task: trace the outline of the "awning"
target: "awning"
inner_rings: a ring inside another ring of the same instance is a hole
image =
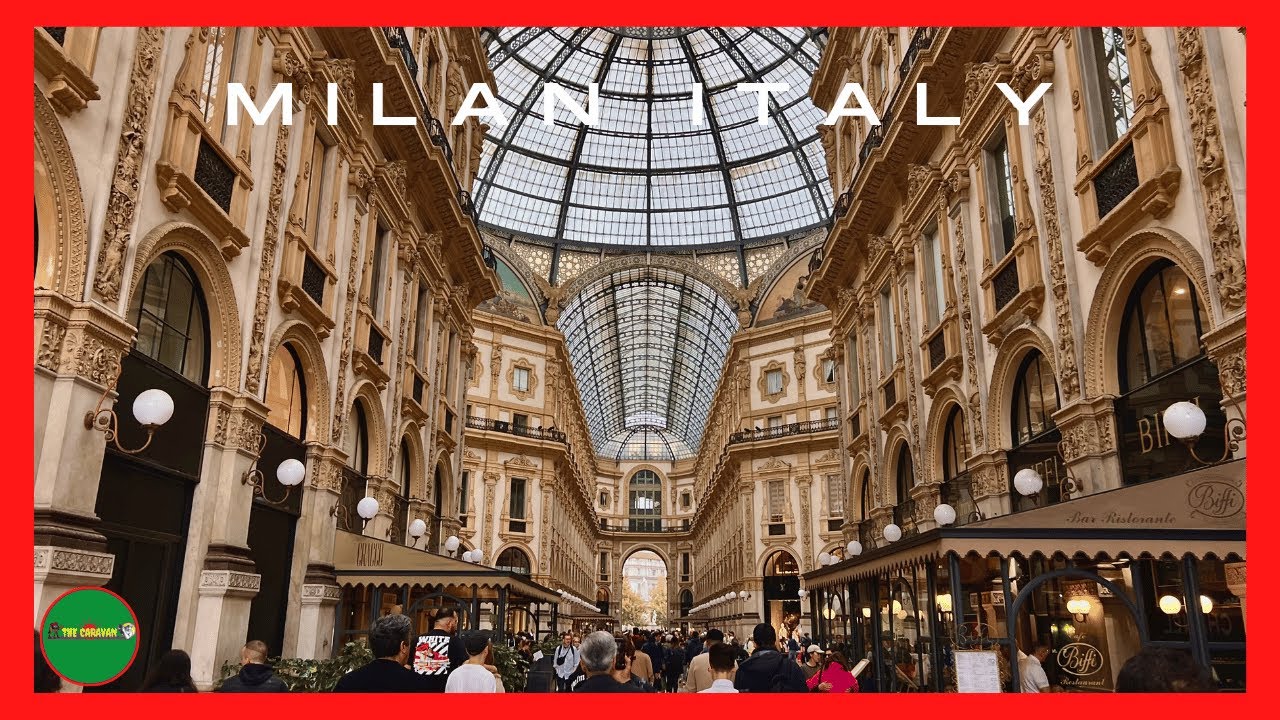
[[[333,564],[340,585],[449,585],[494,588],[502,587],[519,596],[543,602],[559,603],[559,594],[521,574],[502,571],[374,538],[338,530],[335,539]]]
[[[988,519],[962,526],[934,529],[804,575],[807,588],[817,589],[936,560],[948,553],[989,555],[1080,554],[1093,558],[1185,556],[1224,558],[1231,553],[1245,558],[1245,462],[1234,461],[1159,480],[1103,492],[1052,505]]]

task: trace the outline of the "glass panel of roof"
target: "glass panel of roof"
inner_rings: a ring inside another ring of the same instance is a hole
[[[559,241],[669,247],[737,243],[746,239],[787,235],[826,223],[832,204],[820,145],[813,150],[822,113],[806,98],[823,31],[805,28],[557,28],[504,28],[485,33],[498,96],[510,123],[491,127],[473,190],[481,222],[497,229]],[[585,102],[587,84],[600,84],[600,123],[585,128],[569,110],[558,104],[553,125],[544,124],[542,95],[545,82],[559,83],[579,103]],[[757,95],[736,90],[737,84],[762,80],[790,85],[768,103],[769,124],[757,123]],[[767,195],[786,196],[787,201],[765,202],[747,186],[743,196],[733,185],[744,181],[738,167],[752,167],[762,176],[753,182]],[[703,82],[702,124],[692,124],[690,85]],[[631,175],[634,179],[594,172],[605,169]],[[776,208],[783,212],[771,218],[762,213]]]

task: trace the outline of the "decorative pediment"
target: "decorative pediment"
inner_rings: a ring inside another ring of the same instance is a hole
[[[834,447],[826,452],[810,461],[814,464],[818,464],[835,463],[840,461],[840,456],[838,452]]]
[[[759,471],[788,470],[791,466],[790,464],[775,457],[767,459],[767,461],[756,468]]]
[[[504,465],[509,466],[514,466],[535,469],[539,467],[537,463],[522,454],[520,454],[504,462]]]
[[[471,460],[478,461],[484,459],[481,455],[473,451],[469,448],[464,448],[463,453],[463,460]]]

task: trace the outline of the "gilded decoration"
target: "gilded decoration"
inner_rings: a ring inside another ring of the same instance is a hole
[[[264,358],[263,354],[267,317],[270,308],[271,286],[277,254],[276,250],[280,235],[280,214],[288,162],[288,142],[290,134],[290,126],[281,124],[277,133],[274,161],[263,241],[258,273],[257,291],[254,309],[253,324],[250,339],[246,387],[249,392],[255,394],[259,391],[263,374]]]
[[[127,246],[133,234],[145,150],[158,77],[158,65],[165,32],[162,28],[146,27],[138,29],[132,69],[129,78],[124,120],[117,145],[116,162],[104,222],[103,237],[97,260],[94,289],[103,299],[113,302],[119,299]]]
[[[786,396],[791,378],[784,363],[775,360],[768,363],[762,367],[757,381],[757,385],[761,399],[774,404]],[[768,376],[773,371],[780,372],[781,382],[778,391],[770,393],[768,387]]]
[[[980,367],[977,362],[974,338],[975,334],[969,290],[969,274],[966,257],[966,243],[962,212],[953,218],[953,228],[955,239],[955,248],[954,259],[956,266],[956,277],[960,292],[960,316],[964,346],[967,387],[969,395],[969,407],[975,450],[984,449],[983,419],[978,378]]]
[[[1080,382],[1068,280],[1066,275],[1051,155],[1046,126],[1046,110],[1042,103],[1032,119],[1035,169],[1040,191],[1041,215],[1045,224],[1051,280],[1057,327],[1057,361],[1059,387],[1065,403],[1073,402],[1080,395]]]
[[[538,385],[538,378],[533,363],[526,358],[522,357],[513,361],[506,377],[509,389],[513,396],[521,400],[530,400],[535,397],[535,393]],[[515,381],[516,369],[522,369],[527,371],[528,381],[527,388],[523,390],[517,388]]]
[[[1234,197],[1225,162],[1222,134],[1210,71],[1205,59],[1203,30],[1196,27],[1181,27],[1176,30],[1180,73],[1188,105],[1196,169],[1201,188],[1214,268],[1213,274],[1222,308],[1228,315],[1243,310],[1246,302],[1246,285],[1244,251]]]
[[[70,298],[82,298],[85,281],[88,242],[82,191],[75,162],[61,124],[49,102],[37,87],[34,92],[35,124],[34,141],[38,170],[35,181],[35,199],[40,225],[38,257],[42,260],[50,255],[55,259],[54,268],[41,268],[47,271],[47,288]]]

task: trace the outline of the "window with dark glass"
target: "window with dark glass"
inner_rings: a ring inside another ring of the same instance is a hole
[[[872,497],[871,480],[869,472],[865,470],[860,485],[860,491],[859,495],[860,499],[859,516],[859,521],[866,521],[872,506]]]
[[[512,425],[516,428],[526,429],[528,427],[529,417],[527,414],[519,413],[514,413],[512,417]]]
[[[963,413],[958,406],[953,406],[951,410],[944,430],[942,463],[944,480],[950,480],[967,471],[967,460],[969,453],[966,433],[964,427]]]
[[[1032,350],[1024,359],[1014,384],[1012,412],[1013,446],[1019,446],[1054,428],[1053,414],[1059,409],[1059,396],[1052,368],[1040,352]]]
[[[202,292],[194,273],[185,260],[172,253],[165,253],[148,266],[131,300],[130,317],[138,329],[135,344],[138,351],[197,384],[205,385],[208,361],[208,327]]]
[[[681,493],[681,505],[683,509],[689,509],[691,506],[691,493],[687,492]]]
[[[459,516],[466,515],[468,511],[469,481],[469,471],[462,471],[459,494]]]
[[[924,261],[923,274],[924,292],[926,300],[926,328],[934,328],[940,320],[946,300],[943,290],[942,248],[937,226],[923,233],[923,245]]]
[[[1129,62],[1125,45],[1124,30],[1120,27],[1094,27],[1087,30],[1087,49],[1090,53],[1096,86],[1095,98],[1099,112],[1098,124],[1103,144],[1097,149],[1104,152],[1128,131],[1134,112],[1134,102]]]
[[[495,569],[503,571],[526,575],[530,574],[531,565],[528,556],[521,549],[514,547],[508,547],[501,552],[495,564]]]
[[[527,481],[522,478],[513,478],[511,481],[509,507],[509,517],[513,520],[525,520],[526,490]]]
[[[1012,167],[1007,137],[1001,132],[986,151],[988,179],[988,214],[991,219],[992,245],[995,261],[999,261],[1012,250],[1016,234],[1016,219],[1013,196]]]
[[[600,552],[598,558],[598,570],[600,582],[608,582],[610,574],[609,569],[609,554],[606,552]]]
[[[848,338],[847,349],[845,354],[848,370],[850,400],[849,407],[855,406],[860,402],[861,394],[861,378],[859,370],[858,353],[859,340],[852,332]]]
[[[890,285],[886,284],[880,291],[880,322],[882,375],[887,375],[897,362],[897,334],[892,294]]]
[[[914,472],[910,453],[905,442],[899,445],[896,467],[896,484],[897,500],[899,504],[910,500],[910,490],[915,484]]]
[[[641,470],[631,477],[629,491],[629,527],[630,531],[649,532],[660,530],[662,509],[661,497],[662,493],[660,478],[651,470]]]
[[[1208,457],[1220,457],[1225,447],[1224,432],[1226,419],[1221,409],[1222,392],[1216,363],[1207,356],[1200,337],[1210,329],[1207,310],[1201,303],[1193,283],[1181,268],[1166,259],[1154,263],[1139,276],[1129,296],[1121,326],[1117,368],[1122,396],[1115,401],[1117,427],[1120,433],[1119,448],[1125,483],[1143,482],[1186,471],[1186,453],[1163,427],[1163,410],[1176,401],[1196,402],[1206,414],[1206,428],[1197,449]]]
[[[411,457],[409,445],[406,440],[402,440],[400,444],[399,480],[400,492],[401,497],[407,500],[410,496],[411,482]]]
[[[366,417],[362,402],[355,402],[351,419],[351,424],[348,429],[348,466],[362,475],[368,475],[368,434]]]
[[[835,383],[836,379],[836,363],[834,359],[830,358],[824,358],[822,368],[824,383],[829,384]]]
[[[306,396],[300,361],[291,346],[284,344],[277,348],[272,357],[268,372],[265,402],[268,408],[267,423],[297,438],[302,439],[306,424]]]
[[[374,242],[370,280],[368,290],[368,295],[370,311],[376,319],[383,320],[383,301],[384,287],[388,273],[387,258],[388,246],[391,242],[391,231],[379,227]]]
[[[417,303],[414,325],[415,334],[414,339],[414,358],[419,369],[422,370],[426,365],[426,341],[428,334],[429,319],[428,317],[430,297],[430,293],[423,283],[418,290]]]

